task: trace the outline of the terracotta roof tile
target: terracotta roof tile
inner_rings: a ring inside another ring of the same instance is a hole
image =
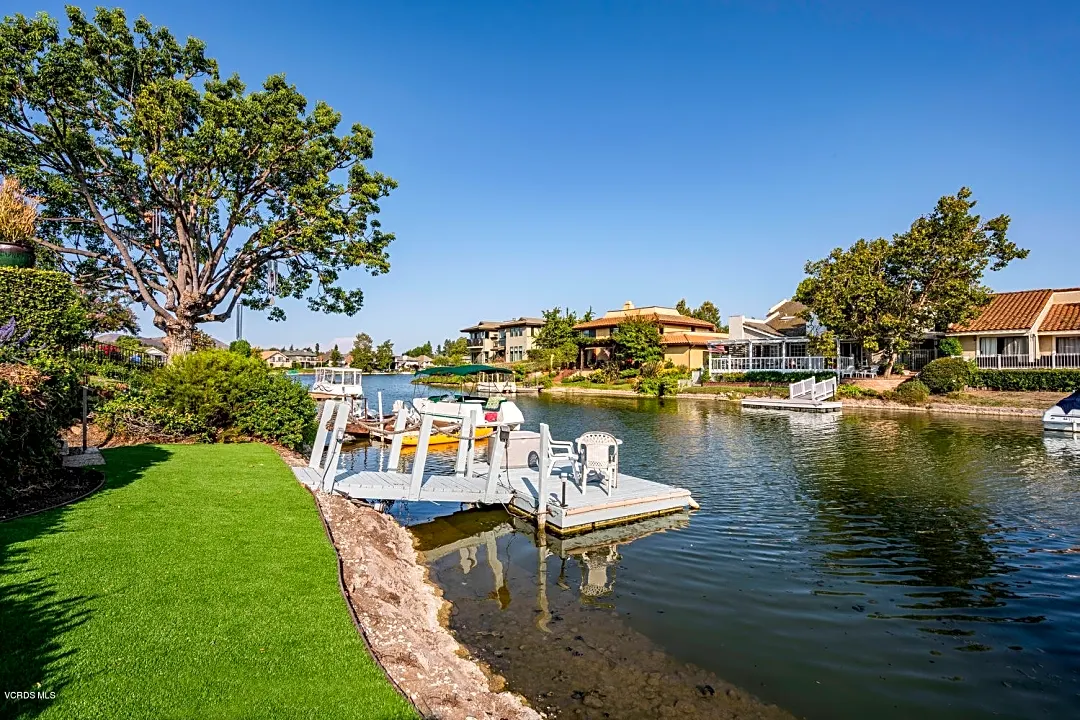
[[[990,303],[971,321],[963,325],[952,327],[951,332],[962,333],[1014,330],[1027,330],[1031,329],[1050,297],[1053,291],[1048,289],[1002,293],[993,295]]]
[[[604,317],[577,324],[573,327],[578,330],[608,327],[615,327],[627,321],[641,320],[670,325],[682,325],[697,328],[701,328],[711,331],[716,328],[712,323],[689,316],[651,313],[627,316]]]
[[[687,345],[704,347],[710,342],[727,339],[729,336],[725,333],[699,332],[692,332],[686,333],[679,332],[675,333],[666,333],[661,336],[661,345]]]
[[[1080,330],[1080,303],[1064,303],[1052,305],[1039,328],[1040,332],[1057,331],[1071,331]]]

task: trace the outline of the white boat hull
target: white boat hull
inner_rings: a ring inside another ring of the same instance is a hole
[[[1044,418],[1043,422],[1044,430],[1048,431],[1080,434],[1080,418],[1072,417],[1064,417],[1060,418]]]

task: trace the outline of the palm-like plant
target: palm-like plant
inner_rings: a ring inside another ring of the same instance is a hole
[[[37,208],[41,199],[25,194],[19,180],[13,177],[6,177],[0,183],[0,241],[29,247],[34,236],[38,217]]]

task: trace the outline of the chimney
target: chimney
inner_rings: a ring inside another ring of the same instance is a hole
[[[736,340],[741,340],[746,339],[744,329],[744,316],[740,314],[741,315],[733,315],[729,316],[729,339]]]
[[[630,310],[634,309],[634,305],[631,301],[627,300],[629,301],[624,302],[622,309],[625,311],[626,310]]]

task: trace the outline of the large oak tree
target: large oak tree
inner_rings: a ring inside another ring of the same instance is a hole
[[[140,18],[130,25],[123,11],[99,9],[90,21],[78,8],[68,7],[66,33],[48,15],[7,17],[0,26],[0,172],[19,177],[29,191],[44,198],[37,244],[71,271],[79,283],[104,292],[119,292],[151,309],[172,354],[189,350],[196,325],[227,320],[238,302],[255,309],[269,309],[279,297],[307,298],[311,310],[352,314],[362,306],[362,291],[341,285],[341,272],[358,267],[376,274],[388,271],[387,245],[393,238],[373,216],[396,182],[364,165],[373,154],[373,132],[359,123],[340,133],[341,116],[324,102],[309,103],[281,74],[268,77],[259,90],[250,92],[236,75],[223,80],[201,41],[191,38],[181,43],[167,30]],[[283,318],[281,307],[273,306],[270,317]]]
[[[945,330],[952,324],[969,320],[990,300],[990,290],[982,283],[986,270],[1001,270],[1013,260],[1024,258],[1029,254],[1006,237],[1010,218],[1004,214],[987,220],[972,211],[976,204],[969,188],[963,188],[955,195],[941,197],[931,214],[917,218],[906,232],[894,235],[892,239],[859,240],[847,249],[835,248],[826,259],[806,263],[807,277],[800,284],[794,298],[808,306],[812,319],[833,331],[838,337],[859,340],[869,352],[883,352],[888,375],[898,353],[908,349],[926,330]]]

